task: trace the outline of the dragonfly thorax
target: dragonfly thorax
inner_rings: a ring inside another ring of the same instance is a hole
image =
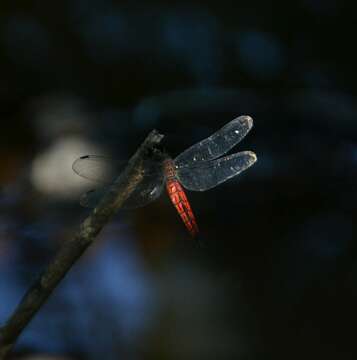
[[[164,160],[163,165],[165,175],[167,179],[172,179],[176,177],[176,173],[174,161],[170,158],[168,158]]]

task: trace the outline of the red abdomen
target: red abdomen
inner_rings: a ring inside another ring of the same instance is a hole
[[[188,230],[193,238],[198,232],[198,227],[193,213],[185,193],[180,183],[175,179],[168,179],[166,183],[167,192],[173,204],[177,210],[185,225]]]

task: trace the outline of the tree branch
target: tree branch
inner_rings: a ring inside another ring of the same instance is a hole
[[[0,360],[3,360],[8,355],[17,339],[21,333],[36,313],[46,301],[52,292],[67,273],[84,252],[93,242],[97,235],[114,214],[135,189],[142,179],[144,172],[144,160],[152,156],[155,147],[162,140],[163,136],[154,130],[150,133],[130,160],[126,168],[123,172],[115,181],[108,192],[89,216],[82,222],[77,233],[74,238],[64,243],[52,261],[26,293],[22,300],[4,326],[0,330]]]

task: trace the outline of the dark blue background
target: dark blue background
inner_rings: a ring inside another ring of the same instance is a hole
[[[0,3],[0,147],[1,151],[0,254],[0,322],[5,321],[31,282],[50,259],[62,242],[70,238],[87,211],[78,206],[79,189],[71,191],[72,177],[62,178],[74,159],[84,153],[70,151],[79,144],[89,144],[121,160],[127,159],[152,128],[165,134],[164,147],[173,156],[210,134],[238,115],[248,114],[254,118],[254,128],[237,149],[257,152],[258,162],[244,174],[206,193],[188,193],[206,248],[200,249],[191,241],[173,208],[165,196],[155,203],[136,211],[119,214],[93,247],[68,275],[21,337],[16,348],[17,354],[48,353],[67,356],[74,359],[205,359],[355,359],[357,352],[355,342],[357,286],[356,247],[356,176],[357,156],[355,14],[354,2],[329,0],[204,2],[151,1],[136,3],[125,1],[74,0],[59,2],[21,1]]]

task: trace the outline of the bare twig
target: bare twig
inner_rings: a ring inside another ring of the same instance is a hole
[[[144,167],[143,163],[151,154],[157,144],[162,140],[163,136],[154,130],[148,136],[130,160],[125,170],[116,180],[108,192],[99,204],[87,218],[83,222],[74,238],[63,244],[52,261],[35,282],[31,288],[27,291],[22,300],[4,326],[0,330],[0,360],[4,359],[8,355],[17,339],[28,323],[45,302],[52,292],[82,254],[93,242],[95,238],[104,226],[130,195],[141,181],[143,177]]]

